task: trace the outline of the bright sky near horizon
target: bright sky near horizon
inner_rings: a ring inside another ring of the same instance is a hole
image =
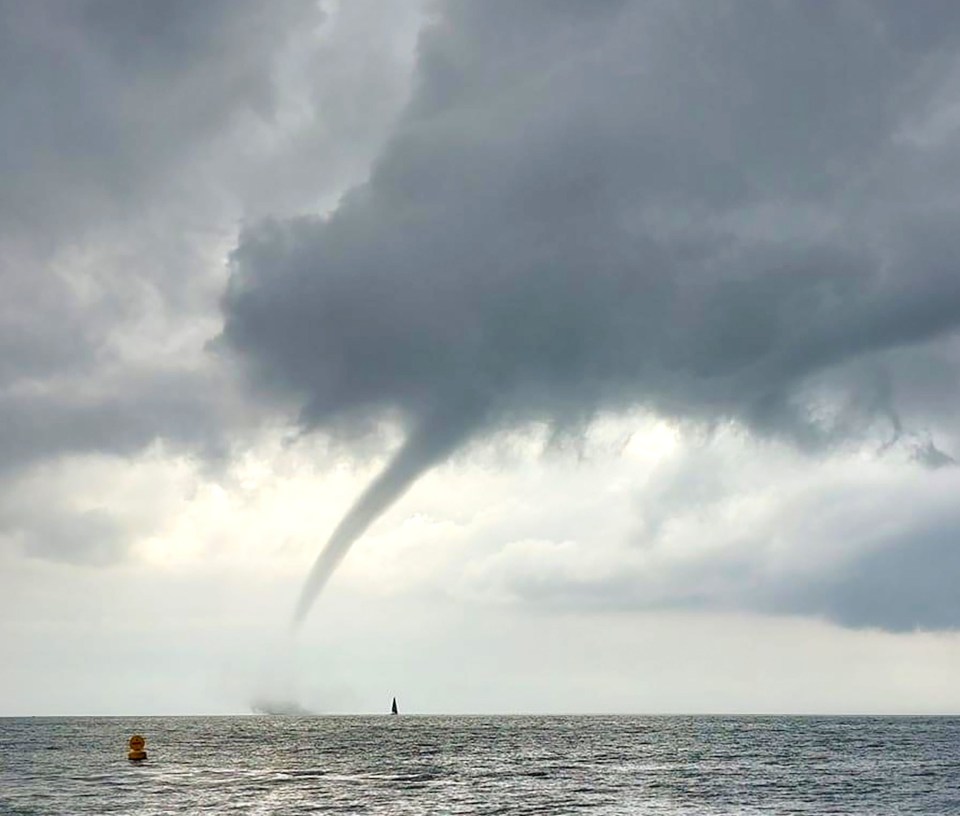
[[[0,715],[236,713],[264,701],[332,713],[386,711],[394,695],[405,712],[960,713],[960,422],[960,230],[960,5],[947,1],[734,2],[438,0],[0,1]],[[298,629],[290,623],[305,577],[334,530],[372,483],[371,496],[328,552],[329,578]]]

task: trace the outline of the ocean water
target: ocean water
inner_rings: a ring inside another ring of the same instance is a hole
[[[638,717],[285,717],[244,717],[0,719],[0,814],[158,814],[814,814],[960,814],[960,718]],[[146,735],[149,759],[140,766],[126,761],[127,740],[134,731]]]

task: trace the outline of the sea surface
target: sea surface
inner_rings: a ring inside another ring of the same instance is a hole
[[[650,717],[472,717],[471,716],[275,717],[51,718],[0,719],[0,814],[308,814],[837,814],[960,814],[960,718]],[[137,731],[147,738],[148,761],[139,765],[126,761],[127,739]]]

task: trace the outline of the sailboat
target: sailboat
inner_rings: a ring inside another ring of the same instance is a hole
[[[398,715],[398,709],[396,697],[394,697],[392,702],[391,711],[391,715]]]

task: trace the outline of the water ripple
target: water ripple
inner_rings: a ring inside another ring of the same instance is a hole
[[[72,719],[0,719],[0,814],[15,816],[39,814],[246,814],[361,813],[373,816],[407,814],[680,814],[712,816],[734,814],[960,814],[960,718],[506,717],[406,717],[380,717]],[[147,734],[150,760],[138,766],[125,761],[126,740],[135,730]]]

